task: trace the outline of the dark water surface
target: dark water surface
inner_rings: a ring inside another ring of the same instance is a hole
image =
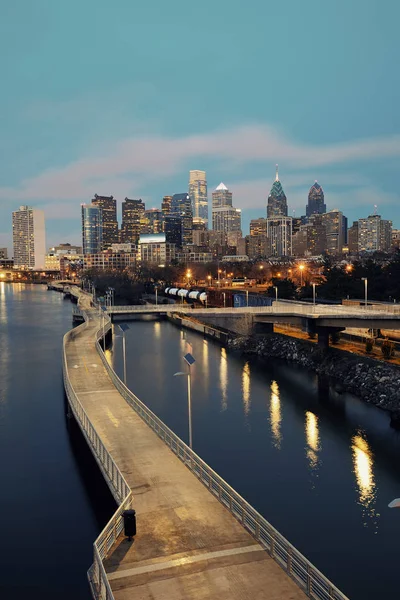
[[[343,591],[353,600],[394,598],[399,596],[400,511],[387,509],[387,504],[400,494],[400,434],[390,427],[388,415],[350,395],[339,395],[308,371],[279,363],[248,359],[227,353],[225,349],[195,333],[181,331],[169,322],[132,322],[127,333],[128,385],[156,414],[184,440],[188,440],[186,378],[172,376],[185,368],[181,357],[190,349],[197,361],[192,370],[193,449],[238,491]],[[122,377],[121,338],[116,336],[109,357]]]
[[[0,462],[1,466],[0,501],[0,600],[17,600],[25,598],[90,600],[91,596],[85,574],[92,562],[92,543],[115,509],[114,502],[82,435],[74,420],[66,420],[65,400],[62,379],[62,337],[71,327],[72,303],[63,300],[62,294],[47,291],[46,287],[0,283]]]

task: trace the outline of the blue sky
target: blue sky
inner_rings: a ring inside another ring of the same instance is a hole
[[[45,209],[48,244],[80,241],[80,203],[89,201],[94,193],[144,198],[147,208],[159,206],[163,195],[186,191],[189,169],[206,169],[210,193],[222,180],[233,192],[235,205],[243,209],[243,227],[245,234],[251,217],[265,216],[266,198],[274,178],[275,162],[280,164],[280,178],[289,201],[290,213],[303,214],[309,188],[316,178],[324,189],[328,209],[341,208],[351,221],[370,214],[377,203],[379,213],[400,228],[400,194],[398,182],[400,152],[399,3],[394,0],[337,0],[333,3],[318,1],[203,0],[200,4],[179,0],[140,3],[129,0],[70,0],[67,4],[50,0],[0,0],[0,159],[0,246],[11,244],[11,212],[24,203]]]

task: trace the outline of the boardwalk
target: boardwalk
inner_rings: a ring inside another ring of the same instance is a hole
[[[91,309],[87,329],[66,344],[66,356],[70,381],[91,422],[131,488],[134,496],[133,506],[137,514],[137,536],[132,544],[121,535],[105,561],[106,572],[116,600],[176,600],[213,599],[218,600],[303,599],[307,596],[239,523],[198,480],[131,408],[115,388],[95,348],[94,337],[99,324],[95,311]]]

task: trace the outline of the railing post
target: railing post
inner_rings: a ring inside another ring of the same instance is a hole
[[[311,569],[309,564],[307,564],[307,594],[310,598],[311,596],[312,588]]]

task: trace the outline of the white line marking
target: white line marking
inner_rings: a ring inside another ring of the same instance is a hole
[[[143,566],[107,574],[108,581],[130,576],[167,569],[172,567],[176,567],[217,558],[259,551],[263,551],[263,548],[259,544],[254,545],[230,549],[188,556],[173,560],[160,563],[151,564]]]

